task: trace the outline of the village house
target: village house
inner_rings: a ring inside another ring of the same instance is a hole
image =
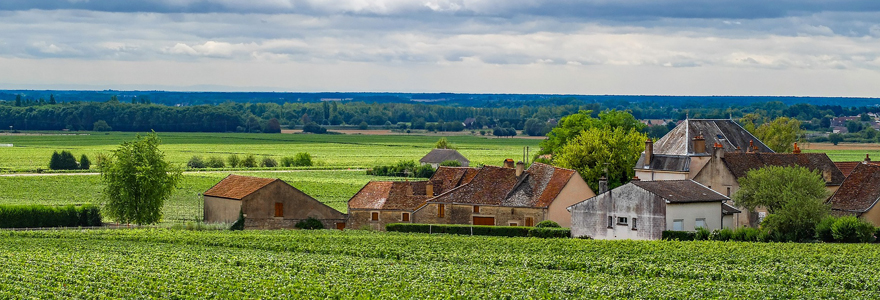
[[[856,166],[865,162],[871,163],[871,159],[868,153],[866,156],[864,160],[862,161],[856,161],[836,162],[834,163],[843,174],[848,177],[853,170],[854,170]]]
[[[446,161],[458,161],[461,165],[461,167],[469,167],[469,160],[462,155],[457,151],[453,149],[433,149],[422,158],[419,161],[421,165],[429,164],[436,169],[440,166],[440,164]]]
[[[880,226],[880,208],[877,204],[880,199],[880,164],[871,163],[870,161],[865,161],[858,164],[852,171],[834,195],[828,200],[834,212],[839,215],[851,215],[859,217],[871,223],[875,226]]]
[[[571,221],[570,213],[565,209],[570,205],[595,195],[594,193],[576,171],[552,166],[540,163],[533,163],[526,171],[521,161],[511,168],[512,160],[505,160],[505,167],[483,166],[468,181],[427,200],[426,204],[413,212],[413,223],[515,226],[532,226],[544,220],[552,220],[567,228]]]
[[[296,223],[311,217],[320,220],[326,229],[341,229],[345,228],[346,215],[326,205],[279,179],[251,177],[247,176],[229,175],[204,193],[204,221],[209,223],[226,222],[235,222],[239,216],[239,211],[245,215],[245,229],[292,229]]]
[[[626,184],[570,206],[572,237],[588,237],[596,239],[615,239],[656,240],[661,238],[664,230],[693,231],[701,227],[711,230],[733,227],[733,215],[740,212],[726,203],[729,198],[692,180],[646,181],[634,180]],[[608,183],[601,181],[600,190],[605,189]]]

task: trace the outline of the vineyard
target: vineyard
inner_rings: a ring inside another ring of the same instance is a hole
[[[688,299],[711,298],[875,298],[880,292],[880,248],[863,244],[779,244],[718,242],[620,241],[479,237],[345,231],[201,232],[153,229],[143,230],[0,232],[0,298],[164,298],[187,299],[296,298],[421,299],[474,298],[488,299],[553,298],[669,298]]]
[[[182,166],[194,155],[206,157],[213,156],[224,158],[232,154],[242,156],[252,154],[259,158],[268,156],[278,160],[285,156],[292,156],[300,151],[310,153],[320,168],[365,168],[377,165],[388,165],[403,160],[418,160],[430,151],[438,136],[376,135],[334,135],[286,134],[206,133],[158,133],[163,143],[160,147],[171,163]],[[38,168],[46,169],[53,151],[68,150],[78,157],[84,153],[92,159],[99,153],[108,153],[117,148],[120,143],[133,139],[135,133],[113,132],[104,134],[99,133],[78,135],[38,135],[0,136],[0,144],[14,144],[0,151],[0,171],[32,171]],[[521,157],[522,148],[528,146],[536,150],[540,140],[530,139],[501,139],[476,136],[449,136],[449,140],[474,164],[500,165],[503,159]]]

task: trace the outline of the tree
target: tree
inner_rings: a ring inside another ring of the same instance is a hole
[[[105,185],[104,194],[106,203],[104,209],[108,216],[120,223],[143,225],[157,223],[162,217],[162,210],[165,200],[169,198],[181,177],[181,171],[164,160],[164,154],[158,147],[161,142],[154,132],[145,136],[137,135],[135,140],[122,143],[120,147],[111,154],[111,159],[105,163],[101,170],[101,178]]]
[[[818,170],[814,172],[804,167],[796,166],[770,166],[747,172],[746,176],[738,180],[741,187],[733,196],[736,205],[752,211],[759,207],[765,207],[770,214],[761,225],[784,237],[784,240],[802,240],[814,237],[816,225],[829,213],[830,208],[823,203],[828,196],[824,181]]]
[[[111,131],[112,129],[105,120],[99,120],[93,123],[93,131]]]
[[[541,151],[535,155],[548,154],[552,154],[556,152],[568,143],[568,141],[579,135],[584,131],[593,128],[609,127],[610,128],[621,128],[625,131],[632,129],[641,130],[645,125],[640,122],[628,112],[615,110],[605,111],[599,114],[599,118],[595,118],[591,117],[592,111],[586,110],[581,110],[578,113],[566,116],[560,119],[556,127],[551,130],[547,135],[549,138],[541,142]]]
[[[59,154],[56,150],[52,155],[50,159],[49,168],[53,170],[75,170],[80,168],[74,156],[68,151],[63,151]]]
[[[79,166],[80,169],[86,170],[90,169],[91,164],[89,159],[88,158],[85,154],[82,154],[80,159]]]
[[[455,149],[451,143],[450,144],[446,138],[447,137],[441,137],[435,144],[435,149]]]
[[[314,122],[311,122],[303,126],[303,132],[306,132],[318,134],[322,134],[327,132],[326,128],[323,127]]]
[[[263,131],[267,133],[280,133],[281,131],[281,127],[280,123],[277,118],[272,118],[267,122],[267,126],[266,127]]]
[[[57,103],[54,97],[54,94],[50,94],[50,99],[48,103],[51,105],[53,105],[57,104]]]
[[[244,159],[242,159],[239,165],[240,167],[251,168],[257,167],[257,161],[256,157],[252,154],[247,154]]]
[[[864,126],[861,122],[854,121],[852,120],[848,120],[845,125],[849,133],[856,133],[862,130]]]
[[[241,165],[241,161],[238,155],[234,154],[232,154],[228,156],[227,160],[229,167],[233,168],[240,167]]]
[[[635,128],[612,127],[608,126],[603,128],[594,127],[583,131],[560,149],[554,157],[554,161],[557,166],[576,170],[590,186],[594,190],[598,190],[598,178],[605,176],[607,171],[609,188],[617,187],[629,181],[634,175],[633,168],[638,160],[644,148],[643,144],[647,137]]]
[[[779,117],[771,122],[763,124],[754,131],[755,136],[771,149],[776,152],[783,153],[793,151],[793,145],[803,133],[803,130],[800,128],[801,122],[795,119],[791,119],[787,117]]]
[[[832,145],[837,145],[844,140],[843,136],[841,134],[837,133],[833,133],[828,136],[830,142],[834,144]]]
[[[550,129],[547,123],[535,118],[531,118],[526,121],[523,129],[526,134],[530,136],[542,136],[547,134],[550,130]]]

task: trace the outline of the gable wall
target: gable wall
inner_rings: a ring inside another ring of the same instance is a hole
[[[243,210],[246,215],[245,228],[275,229],[280,228],[291,228],[299,221],[312,217],[321,220],[326,229],[335,229],[338,222],[345,222],[346,215],[325,205],[296,189],[281,181],[276,181],[242,199]],[[279,218],[274,217],[276,201],[283,203],[283,217]]]
[[[548,215],[547,219],[555,221],[562,227],[571,227],[571,214],[567,209],[567,207],[584,200],[594,197],[595,194],[585,181],[581,177],[578,173],[575,173],[548,208]]]
[[[873,207],[866,212],[861,215],[860,217],[865,220],[871,223],[876,227],[876,226],[880,226],[880,205],[875,204],[874,207]]]
[[[241,201],[237,200],[208,196],[204,196],[204,211],[203,220],[207,223],[230,223],[234,222],[238,219],[241,208]]]
[[[618,239],[651,240],[660,239],[666,227],[666,205],[663,199],[651,193],[632,184],[628,184],[593,198],[574,205],[571,212],[572,216],[571,227],[573,237],[588,236],[595,239]],[[617,217],[628,217],[628,225],[618,225]],[[637,230],[632,229],[632,218],[637,218]],[[608,227],[608,216],[613,217],[612,228]]]

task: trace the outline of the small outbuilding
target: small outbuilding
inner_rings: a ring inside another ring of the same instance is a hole
[[[439,167],[442,162],[447,161],[458,161],[461,165],[461,167],[469,167],[469,160],[462,155],[457,151],[453,149],[433,149],[419,161],[422,165],[429,164],[435,169]]]
[[[346,215],[326,205],[279,179],[251,177],[247,176],[229,175],[204,193],[204,221],[213,223],[220,222],[235,222],[239,216],[239,211],[245,215],[245,229],[293,229],[296,223],[311,217],[320,220],[326,229],[345,229]]]
[[[711,230],[731,227],[733,214],[741,212],[726,203],[729,198],[692,180],[670,180],[666,181],[632,181],[624,185],[568,207],[571,213],[571,228],[573,237],[590,237],[596,239],[615,239],[656,240],[661,238],[664,230],[691,231],[701,227]]]

